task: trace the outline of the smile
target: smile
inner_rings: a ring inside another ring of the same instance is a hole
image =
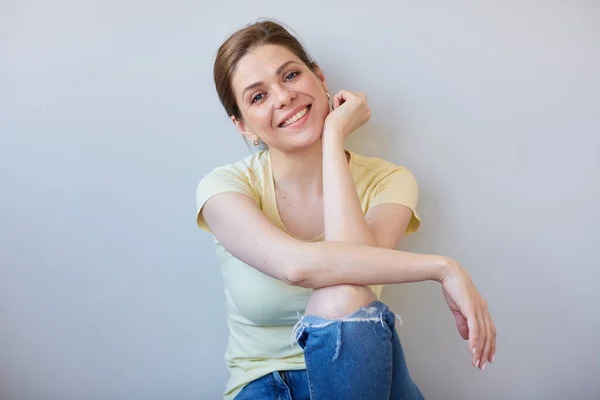
[[[305,117],[312,105],[308,105],[308,106],[301,110],[293,116],[288,119],[278,126],[281,128],[284,128],[294,124]]]

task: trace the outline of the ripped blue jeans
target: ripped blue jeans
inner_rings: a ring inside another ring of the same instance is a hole
[[[395,326],[396,316],[383,302],[375,301],[343,319],[331,320],[311,315],[303,317],[295,327],[297,341],[303,349],[307,368],[311,400],[365,399],[374,400],[410,400],[423,399],[422,394],[410,376],[401,344]]]
[[[403,350],[395,326],[396,316],[383,302],[375,301],[350,315],[341,319],[332,320],[311,315],[300,318],[293,331],[293,337],[303,349],[307,369],[300,371],[287,371],[275,372],[251,383],[237,396],[236,400],[250,399],[312,400],[422,400],[423,396],[409,374]]]

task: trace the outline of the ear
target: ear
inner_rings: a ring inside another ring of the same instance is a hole
[[[244,122],[240,120],[236,119],[237,118],[233,115],[229,116],[236,127],[247,140],[251,142],[259,141],[259,137],[248,130],[248,128]]]
[[[328,91],[328,88],[326,78],[324,73],[322,69],[316,64],[315,66],[315,70],[314,72],[321,82],[325,93],[329,92]]]

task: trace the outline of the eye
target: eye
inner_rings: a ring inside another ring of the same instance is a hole
[[[263,99],[264,95],[263,93],[259,93],[251,97],[250,103],[254,103]]]
[[[298,71],[292,71],[285,77],[285,81],[289,81],[293,79],[299,75],[301,73]]]

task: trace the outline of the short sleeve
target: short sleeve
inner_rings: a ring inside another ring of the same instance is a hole
[[[412,215],[406,230],[406,234],[414,232],[420,227],[421,220],[417,212],[417,207],[419,191],[418,183],[414,175],[406,167],[395,167],[382,176],[376,185],[371,195],[369,203],[369,208],[382,204],[398,204],[406,206],[412,211]]]
[[[226,192],[234,192],[241,193],[249,197],[259,204],[259,199],[254,190],[247,171],[243,171],[234,165],[227,165],[216,168],[203,177],[197,186],[196,195],[197,225],[205,231],[210,232],[210,230],[203,218],[201,211],[206,202],[212,197],[218,194]]]

